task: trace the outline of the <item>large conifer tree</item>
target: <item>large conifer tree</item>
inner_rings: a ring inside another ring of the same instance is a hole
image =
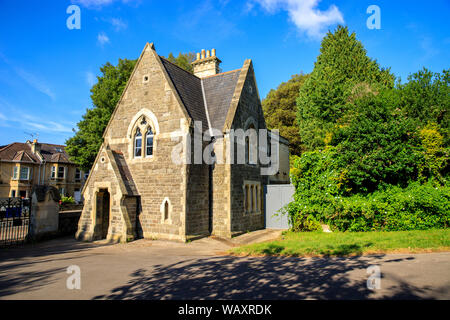
[[[393,87],[395,78],[388,69],[381,69],[377,62],[369,58],[361,42],[356,39],[355,33],[349,34],[348,27],[338,26],[334,32],[329,32],[322,41],[320,52],[312,72],[302,87],[297,102],[297,118],[301,140],[305,150],[313,150],[324,146],[330,135],[335,127],[346,123],[348,119],[352,97],[359,94],[362,90],[369,91],[375,91],[382,87]]]

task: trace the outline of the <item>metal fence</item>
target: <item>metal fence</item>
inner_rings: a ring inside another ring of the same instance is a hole
[[[30,229],[31,207],[31,199],[11,198],[0,198],[0,247],[23,243],[27,241]]]

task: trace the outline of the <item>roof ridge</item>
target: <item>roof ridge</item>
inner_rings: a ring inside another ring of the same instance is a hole
[[[202,79],[198,77],[192,73],[184,69],[172,62],[167,59],[163,56],[159,56],[161,59],[171,64],[181,70],[200,80]]]
[[[12,145],[17,143],[18,142],[13,142],[7,145],[1,149],[0,150],[1,151],[3,151],[12,146]]]
[[[66,145],[57,144],[47,143],[41,142],[43,143],[39,142],[38,143],[42,145],[44,144],[46,145],[53,146],[64,147],[65,149]]]
[[[205,79],[217,76],[231,73],[239,71],[241,71],[242,68],[237,68],[239,69],[236,69],[220,73],[216,74],[203,77],[202,79]]]

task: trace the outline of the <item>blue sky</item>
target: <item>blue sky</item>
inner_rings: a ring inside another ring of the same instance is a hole
[[[450,11],[450,0],[418,1],[313,0],[169,1],[121,0],[39,0],[0,0],[0,145],[30,139],[37,133],[41,142],[63,144],[87,108],[91,107],[90,89],[99,74],[99,67],[107,62],[116,64],[119,58],[136,59],[147,42],[154,42],[158,54],[166,56],[171,52],[198,52],[202,49],[216,48],[218,57],[223,61],[221,66],[224,71],[240,68],[247,57],[253,60],[260,94],[262,100],[270,90],[297,73],[311,71],[319,51],[321,35],[339,23],[347,25],[363,43],[370,56],[405,80],[407,75],[425,66],[438,73],[449,67],[450,37],[448,18]],[[66,27],[67,7],[75,3],[81,10],[81,30],[70,30]],[[366,11],[370,5],[378,5],[381,11],[381,30],[369,30],[365,24],[369,16]]]

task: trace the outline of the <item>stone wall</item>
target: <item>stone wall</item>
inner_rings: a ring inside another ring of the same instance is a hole
[[[235,164],[231,166],[231,231],[232,235],[263,228],[264,226],[264,212],[262,209],[258,212],[246,213],[244,209],[244,181],[251,181],[258,182],[262,186],[267,183],[267,176],[261,176],[261,169],[259,165],[242,164]],[[241,91],[239,103],[236,110],[232,125],[232,129],[241,129],[246,130],[249,123],[249,119],[253,119],[256,124],[255,129],[265,129],[266,127],[261,105],[259,97],[257,93],[257,88],[253,68],[251,62],[246,62],[240,75],[247,73],[245,78],[240,78],[237,86],[241,85]],[[238,145],[235,142],[235,151]],[[264,208],[262,201],[261,208]]]
[[[54,236],[58,234],[59,212],[59,193],[54,187],[44,186],[35,186],[32,192],[31,218],[30,235],[32,239],[37,240]]]
[[[79,231],[92,230],[92,217],[95,210],[94,203],[96,188],[94,182],[108,182],[111,186],[110,194],[114,198],[111,204],[112,226],[111,232],[117,232],[124,235],[124,225],[128,224],[139,225],[145,238],[155,238],[185,240],[186,234],[185,218],[186,210],[186,199],[187,169],[186,165],[173,163],[172,158],[172,151],[180,142],[171,140],[171,133],[178,130],[188,132],[189,128],[188,119],[174,88],[167,76],[158,56],[151,46],[146,46],[106,130],[104,146],[108,145],[113,150],[121,153],[126,160],[131,175],[140,197],[140,204],[139,221],[124,221],[119,214],[122,198],[117,198],[118,191],[114,181],[117,179],[111,170],[102,170],[95,168],[84,191],[85,205],[79,227]],[[153,157],[133,158],[134,133],[144,120],[151,127],[154,134]],[[169,219],[163,219],[163,213],[161,209],[165,201],[169,201],[170,215]],[[130,206],[125,199],[125,207]]]

